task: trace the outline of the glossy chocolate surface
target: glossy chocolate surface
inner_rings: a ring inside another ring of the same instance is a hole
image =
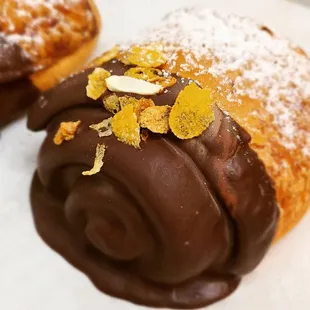
[[[0,36],[0,128],[20,115],[21,111],[24,111],[30,104],[34,102],[38,95],[38,91],[27,77],[34,69],[33,65],[18,45],[7,42],[4,37]]]
[[[232,119],[215,107],[215,120],[200,137],[189,140],[179,140],[171,134],[165,135],[151,134],[146,142],[141,143],[141,151],[120,142],[113,136],[101,138],[89,126],[111,116],[103,107],[101,100],[94,101],[86,97],[85,90],[90,69],[68,79],[53,89],[43,94],[29,114],[29,128],[36,130],[46,128],[47,136],[40,151],[37,170],[32,184],[31,197],[34,217],[38,232],[49,245],[86,274],[100,290],[108,294],[151,307],[194,308],[208,305],[227,296],[236,289],[242,276],[255,268],[266,254],[275,233],[279,215],[273,184],[268,175],[263,164],[249,146],[250,136]],[[74,139],[58,147],[52,141],[61,121],[82,121]],[[151,97],[157,105],[173,105],[179,92],[187,83],[178,78],[178,83],[162,94]],[[101,172],[91,177],[82,176],[82,171],[92,168],[97,143],[104,143],[107,147]],[[103,66],[114,74],[121,75],[129,68],[118,62],[112,61]]]

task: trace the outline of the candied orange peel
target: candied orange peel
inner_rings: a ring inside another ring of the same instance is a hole
[[[68,141],[72,140],[75,136],[76,132],[78,128],[81,123],[80,119],[79,121],[73,122],[61,122],[59,128],[54,137],[53,142],[57,145],[61,145],[64,141]]]
[[[120,108],[122,109],[126,106],[130,104],[131,104],[135,107],[136,103],[137,104],[138,101],[139,100],[134,97],[128,96],[126,95],[118,98],[120,103]]]
[[[129,96],[122,96],[124,97],[119,97],[120,105],[122,110],[126,105],[132,104],[134,108],[134,111],[137,116],[138,120],[142,111],[149,107],[154,106],[155,106],[155,104],[152,99],[147,99],[143,97],[139,99]]]
[[[139,79],[141,79],[150,82],[156,82],[160,76],[161,78],[163,74],[161,70],[154,68],[134,67],[126,71],[124,75]]]
[[[127,104],[122,110],[115,114],[112,120],[112,131],[113,133],[119,141],[132,146],[136,148],[140,148],[140,127],[137,120],[137,116],[134,110],[133,104]]]
[[[175,77],[171,76],[164,76],[162,71],[158,69],[154,68],[132,67],[134,68],[131,68],[123,75],[128,76],[138,79],[141,79],[148,82],[153,83],[155,83],[162,86],[163,88],[167,88],[172,86],[176,84],[177,80]]]
[[[111,113],[115,114],[116,113],[120,111],[120,102],[118,96],[117,96],[114,94],[110,95],[109,95],[103,98],[103,104],[105,109]]]
[[[118,56],[117,59],[123,63],[125,65],[130,65],[130,62],[128,60],[128,51],[121,51]]]
[[[129,52],[126,61],[133,65],[136,65],[141,67],[152,68],[156,68],[166,63],[167,59],[165,58],[164,54],[157,50],[155,46],[150,46],[146,47],[140,46],[133,46]],[[124,60],[124,56],[123,59],[121,60]]]
[[[141,114],[144,110],[150,107],[154,107],[155,105],[155,104],[152,99],[140,98],[142,99],[137,100],[136,104],[134,106],[134,110],[137,116],[138,121],[139,121]]]
[[[175,104],[172,108],[169,118],[169,124],[172,131],[179,139],[188,139],[196,137],[203,133],[215,118],[214,114],[212,98],[210,90],[200,88],[196,83],[192,83],[183,89],[178,96]]]
[[[157,80],[156,83],[157,84],[161,85],[164,88],[168,88],[176,84],[177,83],[177,79],[176,78],[172,76],[167,76],[169,77],[163,77]]]
[[[88,84],[86,88],[87,94],[88,97],[93,99],[96,100],[107,90],[105,79],[112,75],[106,70],[102,68],[96,68],[88,77]]]
[[[94,130],[98,132],[99,137],[107,137],[112,135],[112,131],[111,127],[112,117],[106,119],[101,122],[97,124],[90,125],[89,127]]]
[[[94,59],[89,65],[89,67],[95,67],[103,65],[103,64],[108,62],[113,59],[117,57],[120,51],[119,46],[115,45],[113,48],[105,52],[101,55]]]
[[[97,144],[96,151],[95,159],[94,160],[94,164],[91,170],[82,172],[83,175],[86,176],[91,176],[96,174],[99,173],[104,163],[103,160],[107,147],[103,144]]]
[[[142,111],[140,117],[140,122],[139,122],[141,127],[149,129],[151,132],[156,133],[164,134],[168,133],[169,129],[169,115],[171,110],[171,106],[151,106]]]

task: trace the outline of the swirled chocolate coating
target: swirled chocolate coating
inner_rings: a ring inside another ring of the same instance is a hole
[[[241,276],[253,270],[260,262],[271,244],[276,228],[279,214],[273,184],[257,155],[249,146],[250,136],[232,119],[215,107],[215,121],[200,137],[189,140],[179,140],[171,134],[165,136],[152,134],[139,150],[117,141],[114,136],[100,138],[89,126],[111,116],[103,107],[102,102],[86,98],[85,89],[90,69],[68,79],[42,96],[29,114],[29,127],[33,130],[47,129],[47,136],[40,151],[37,170],[32,184],[31,197],[34,217],[38,232],[47,243],[75,266],[87,274],[97,287],[105,293],[137,303],[154,307],[195,308],[210,304],[225,297],[235,290],[239,283]],[[58,147],[52,142],[60,122],[81,120],[82,124],[73,140]],[[92,167],[97,143],[103,143],[108,147],[100,173],[90,177],[82,176],[82,172]],[[186,85],[180,78],[177,84],[168,89],[167,93],[151,96],[156,105],[173,105],[178,94]],[[129,68],[114,60],[103,66],[119,76]]]
[[[4,37],[0,36],[0,127],[17,117],[19,113],[35,101],[39,93],[37,89],[27,77],[30,73],[34,71],[34,66],[26,56],[18,45],[16,44],[9,43]]]

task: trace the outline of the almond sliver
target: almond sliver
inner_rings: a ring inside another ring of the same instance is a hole
[[[107,88],[111,91],[116,92],[132,93],[142,95],[154,95],[162,91],[163,87],[160,85],[155,84],[142,80],[134,78],[127,76],[114,76],[116,75],[108,77],[106,80],[105,79]]]

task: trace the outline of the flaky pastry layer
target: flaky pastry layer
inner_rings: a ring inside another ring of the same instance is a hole
[[[168,15],[161,26],[123,45],[122,59],[129,54],[131,46],[140,46],[146,49],[155,49],[165,54],[168,60],[164,67],[166,71],[176,73],[183,77],[198,81],[202,87],[207,87],[213,89],[213,95],[219,106],[249,132],[252,138],[251,147],[259,154],[275,184],[277,192],[277,198],[281,211],[281,218],[276,239],[280,238],[296,225],[309,208],[310,202],[310,61],[304,51],[285,39],[279,38],[269,29],[249,19],[231,15],[221,15],[207,9],[184,9]]]

